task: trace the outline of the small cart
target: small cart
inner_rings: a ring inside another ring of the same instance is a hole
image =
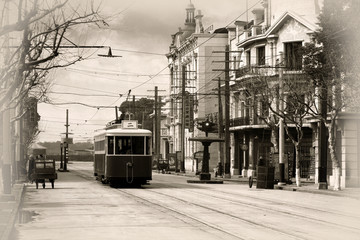
[[[52,188],[54,188],[54,183],[57,178],[57,174],[55,168],[55,160],[51,160],[35,159],[33,163],[33,168],[31,176],[31,182],[35,181],[36,185],[36,189],[38,189],[38,183],[42,183],[43,188],[45,188],[45,183],[47,178],[51,184]]]

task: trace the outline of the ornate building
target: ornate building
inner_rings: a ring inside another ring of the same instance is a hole
[[[196,171],[197,167],[196,160],[194,157],[195,152],[202,151],[202,147],[200,143],[187,141],[191,137],[205,135],[197,129],[197,123],[208,118],[214,118],[218,111],[218,101],[216,92],[212,91],[217,87],[217,82],[213,80],[220,74],[212,70],[219,68],[224,68],[224,51],[228,38],[227,31],[223,29],[219,29],[214,31],[205,31],[202,22],[203,16],[199,10],[195,16],[195,10],[194,5],[190,3],[186,9],[186,17],[184,26],[172,35],[172,40],[167,57],[169,61],[170,77],[170,84],[169,88],[170,96],[167,100],[167,107],[169,109],[166,121],[167,133],[169,135],[162,138],[166,143],[166,151],[173,154],[177,153],[178,158],[181,162],[178,167],[178,169],[189,171]],[[216,166],[218,157],[218,145],[214,143],[211,147],[210,169]],[[215,53],[215,51],[222,51],[222,53]],[[221,61],[221,63],[216,63],[213,61]]]

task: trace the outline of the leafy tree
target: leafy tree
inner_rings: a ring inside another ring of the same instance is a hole
[[[304,47],[304,61],[305,71],[313,80],[315,101],[319,101],[310,109],[313,115],[325,124],[328,132],[328,142],[331,158],[335,172],[335,179],[334,190],[340,190],[340,162],[336,155],[335,148],[335,133],[336,121],[341,111],[354,111],[359,112],[360,77],[359,70],[360,50],[358,46],[360,39],[360,28],[358,20],[358,15],[360,11],[360,2],[355,0],[324,0],[324,6],[319,18],[319,29],[314,35],[314,41]]]
[[[140,98],[142,99],[137,100],[133,103],[132,101],[125,101],[121,104],[119,109],[122,113],[124,119],[128,119],[128,118],[130,114],[131,119],[138,120],[139,123],[142,124],[142,128],[147,129],[152,131],[153,129],[153,121],[151,117],[150,119],[150,115],[154,112],[154,100],[145,98]]]

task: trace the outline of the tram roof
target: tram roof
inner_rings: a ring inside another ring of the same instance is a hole
[[[151,131],[146,129],[127,129],[119,128],[115,128],[113,129],[104,129],[100,130],[95,133],[95,136],[102,136],[100,135],[109,136],[151,136]]]

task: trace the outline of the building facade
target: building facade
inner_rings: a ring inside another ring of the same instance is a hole
[[[320,173],[325,169],[326,182],[331,185],[333,181],[333,166],[327,148],[321,142],[326,136],[321,138],[320,121],[306,115],[301,115],[303,109],[296,104],[299,97],[306,103],[315,97],[305,91],[311,80],[304,72],[303,59],[301,48],[312,41],[313,35],[318,28],[318,18],[322,5],[322,1],[307,0],[303,1],[289,0],[264,0],[249,12],[250,18],[246,21],[235,21],[233,25],[213,31],[203,30],[201,12],[195,13],[195,8],[191,3],[186,9],[187,16],[184,27],[173,35],[168,55],[170,74],[169,97],[166,105],[170,109],[167,115],[163,140],[167,145],[166,152],[177,153],[178,159],[185,159],[182,170],[196,171],[196,161],[193,154],[203,149],[199,143],[187,141],[191,137],[197,137],[205,134],[196,128],[199,122],[208,119],[217,124],[220,111],[219,105],[224,107],[224,97],[219,102],[219,96],[224,96],[224,71],[228,71],[230,76],[230,128],[230,175],[245,177],[256,174],[256,167],[260,158],[265,159],[266,164],[275,166],[275,178],[280,179],[279,158],[279,123],[282,118],[286,129],[283,151],[284,174],[285,180],[291,180],[296,176],[303,179],[313,179],[319,185]],[[343,112],[339,116],[336,128],[336,154],[341,163],[341,187],[360,187],[360,164],[359,115]],[[224,152],[217,143],[210,146],[210,171],[224,156]],[[318,108],[321,100],[315,99],[313,108]],[[225,49],[229,46],[229,58],[225,60]],[[226,60],[229,64],[229,68],[225,69]],[[323,161],[325,148],[325,167]]]
[[[197,136],[205,136],[205,133],[199,131],[197,127],[200,122],[210,118],[214,121],[217,115],[219,105],[216,91],[217,85],[216,78],[222,74],[214,70],[224,68],[224,50],[228,40],[227,29],[220,29],[213,31],[204,30],[202,23],[203,16],[199,10],[195,16],[195,9],[194,5],[190,3],[186,9],[186,17],[184,27],[172,35],[172,40],[167,57],[169,61],[170,77],[170,84],[169,88],[170,96],[167,100],[167,104],[168,112],[166,122],[166,132],[169,136],[161,138],[168,143],[166,143],[169,153],[177,154],[180,163],[179,170],[192,171],[200,170],[198,162],[194,157],[194,153],[202,151],[202,147],[201,143],[195,142],[190,142],[189,138]],[[214,168],[217,164],[219,152],[219,144],[213,143],[210,149],[210,169]]]
[[[267,104],[264,104],[264,94],[254,90],[265,81],[270,84],[278,84],[280,70],[284,79],[294,78],[294,81],[303,81],[305,77],[302,70],[302,57],[300,53],[301,48],[306,42],[310,42],[312,33],[316,30],[316,17],[319,13],[317,4],[312,1],[303,1],[300,8],[298,1],[262,1],[260,7],[252,10],[252,20],[248,22],[242,21],[235,21],[235,36],[230,41],[231,52],[230,57],[233,63],[231,67],[232,90],[231,95],[231,125],[230,129],[232,133],[232,174],[246,176],[256,170],[257,160],[261,157],[275,166],[278,165],[278,125],[279,117],[269,110]],[[303,127],[304,135],[300,149],[302,157],[301,164],[301,178],[315,177],[314,164],[315,153],[314,148],[315,137],[313,133],[313,126],[309,123],[304,123]],[[288,138],[285,142],[285,150],[287,163],[285,165],[285,178],[290,179],[295,176],[295,150],[292,142]],[[272,101],[273,109],[277,109],[281,98],[274,96]]]

